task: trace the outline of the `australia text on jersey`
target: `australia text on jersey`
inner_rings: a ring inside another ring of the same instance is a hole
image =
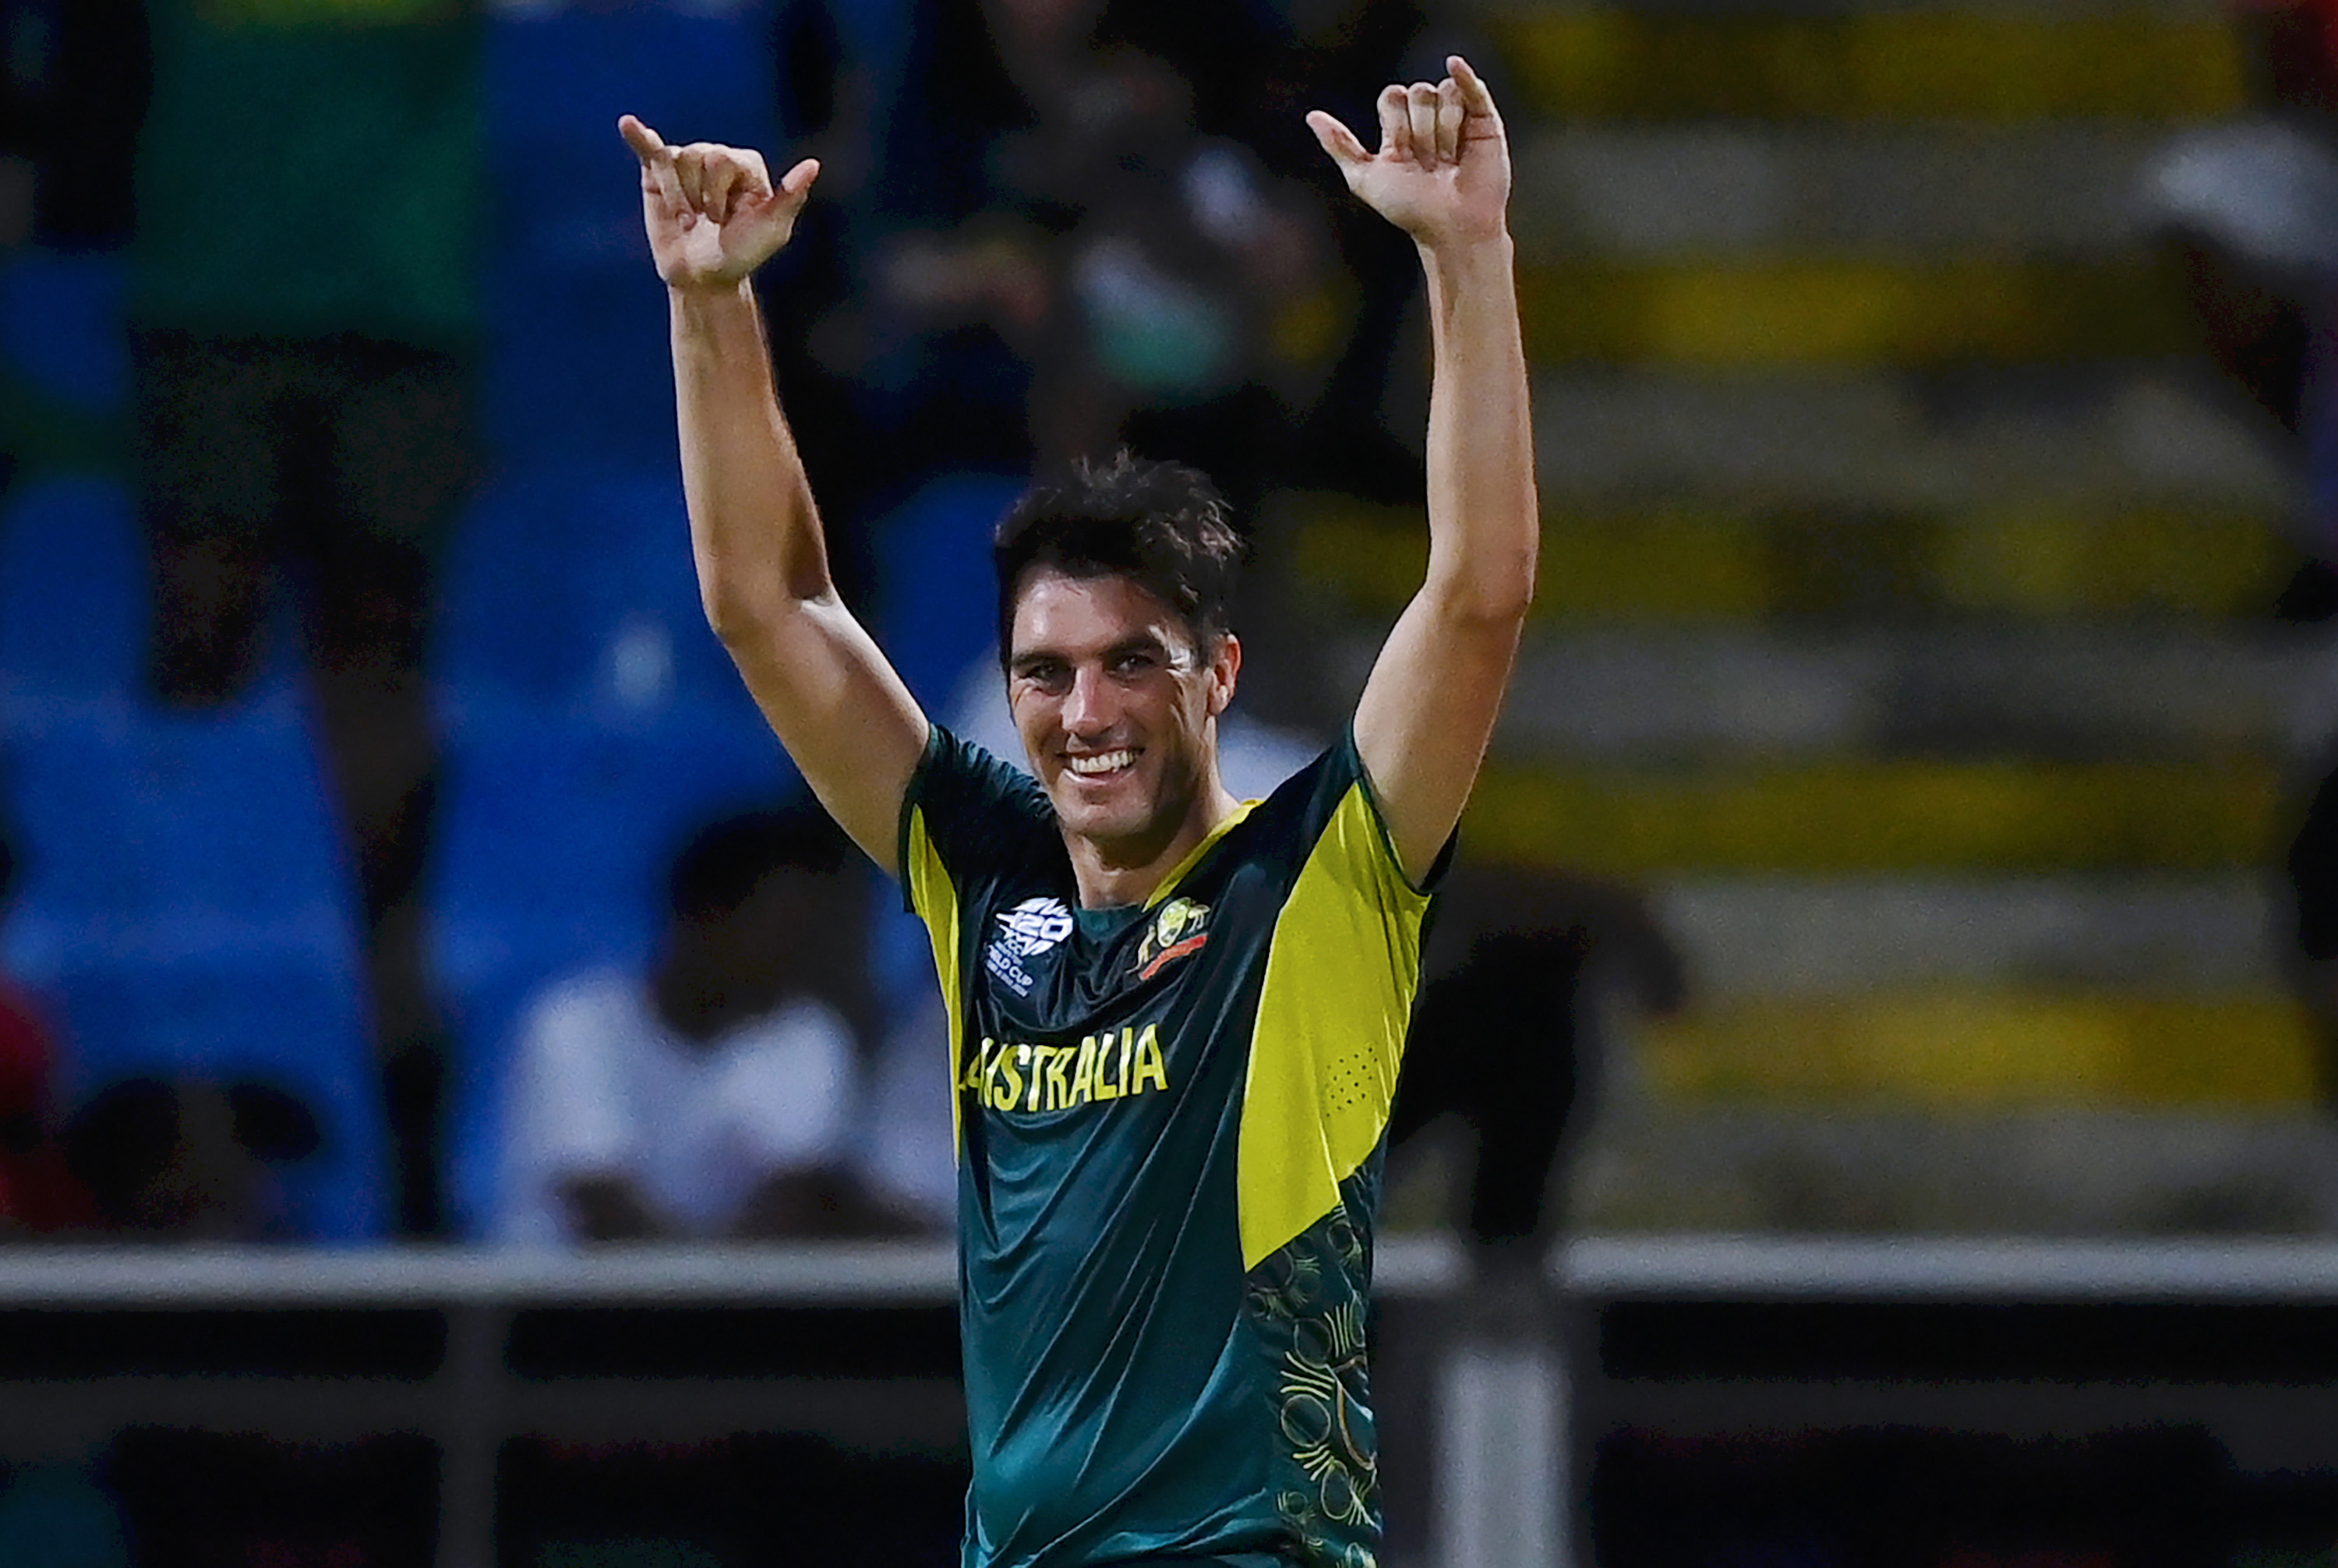
[[[1155,1025],[1147,1024],[1140,1032],[1133,1027],[1086,1036],[1077,1047],[982,1040],[979,1052],[970,1054],[959,1089],[975,1093],[978,1102],[995,1112],[1051,1112],[1117,1100],[1168,1087],[1165,1066]]]

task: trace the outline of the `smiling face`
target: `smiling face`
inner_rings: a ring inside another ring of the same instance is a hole
[[[1198,646],[1193,630],[1163,600],[1124,575],[1075,576],[1042,568],[1023,580],[1016,603],[1007,668],[1009,704],[1034,770],[1068,834],[1089,842],[1112,863],[1147,866],[1208,831],[1210,805],[1217,796],[1215,721],[1232,698],[1240,660],[1239,642],[1229,633],[1211,651]]]

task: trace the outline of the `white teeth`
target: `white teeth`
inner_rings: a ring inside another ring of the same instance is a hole
[[[1072,771],[1082,774],[1099,774],[1132,765],[1135,753],[1127,749],[1105,753],[1071,758],[1067,763]]]

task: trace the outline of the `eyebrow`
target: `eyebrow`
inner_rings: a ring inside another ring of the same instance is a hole
[[[1149,652],[1160,654],[1166,660],[1174,660],[1175,652],[1159,636],[1147,633],[1125,639],[1102,650],[1095,657],[1106,662],[1131,653]],[[1014,673],[1027,673],[1037,666],[1047,663],[1074,663],[1078,662],[1064,652],[1043,646],[1027,650],[1011,657],[1007,667]]]
[[[1116,659],[1122,654],[1164,654],[1173,651],[1164,639],[1146,630],[1096,651],[1096,659]],[[1038,647],[1029,647],[1007,660],[1007,663],[1037,663],[1042,659],[1056,659],[1063,663],[1078,663],[1078,660],[1057,647],[1048,647],[1044,643]]]

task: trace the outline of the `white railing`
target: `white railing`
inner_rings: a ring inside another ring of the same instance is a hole
[[[944,1303],[956,1298],[956,1271],[950,1242],[775,1244],[716,1248],[664,1244],[619,1245],[578,1251],[425,1246],[312,1249],[289,1247],[24,1248],[0,1252],[0,1306],[48,1308],[274,1307],[294,1308],[358,1308],[731,1304],[801,1305]]]
[[[20,1247],[0,1250],[0,1308],[357,1308],[757,1303],[770,1305],[918,1305],[953,1299],[957,1275],[949,1241],[767,1243],[749,1246],[616,1245],[579,1251],[454,1247]],[[2338,1301],[2338,1241],[1842,1239],[1684,1236],[1580,1239],[1551,1255],[1551,1283],[1586,1298],[2008,1298],[2036,1300]],[[1464,1253],[1447,1238],[1410,1236],[1385,1240],[1377,1252],[1376,1292],[1395,1298],[1440,1297],[1463,1284]]]
[[[428,1378],[126,1375],[0,1380],[0,1448],[15,1455],[93,1443],[131,1422],[159,1422],[338,1441],[388,1430],[429,1432],[442,1447],[440,1568],[486,1568],[494,1562],[495,1461],[504,1437],[526,1432],[584,1438],[706,1436],[737,1430],[820,1429],[853,1443],[946,1445],[962,1429],[964,1409],[954,1379],[830,1377],[515,1378],[505,1365],[512,1314],[548,1308],[804,1307],[947,1308],[956,1298],[956,1262],[949,1241],[703,1247],[614,1246],[580,1252],[432,1247],[372,1249],[31,1247],[0,1250],[0,1309],[67,1312],[424,1309],[446,1315],[445,1357]],[[1655,1237],[1580,1239],[1552,1255],[1548,1278],[1557,1298],[1592,1305],[1616,1300],[2338,1303],[2338,1242]],[[1788,1406],[1812,1425],[1901,1419],[2053,1428],[2058,1422],[2184,1418],[2326,1431],[2329,1389],[2100,1389],[2084,1409],[2057,1389],[1833,1384],[1786,1388],[1755,1384],[1633,1389],[1633,1409],[1659,1425],[1774,1420]],[[1567,1368],[1530,1346],[1456,1342],[1443,1348],[1436,1441],[1445,1557],[1482,1537],[1518,1540],[1518,1476],[1544,1475],[1555,1495],[1566,1465],[1564,1423],[1551,1413],[1568,1400]],[[1386,1299],[1429,1303],[1463,1298],[1469,1279],[1463,1250],[1446,1238],[1399,1237],[1379,1249],[1376,1291]],[[1532,1560],[1548,1565],[1568,1560],[1555,1507],[1541,1508],[1536,1533],[1554,1535]],[[1513,1485],[1472,1485],[1498,1473]]]

